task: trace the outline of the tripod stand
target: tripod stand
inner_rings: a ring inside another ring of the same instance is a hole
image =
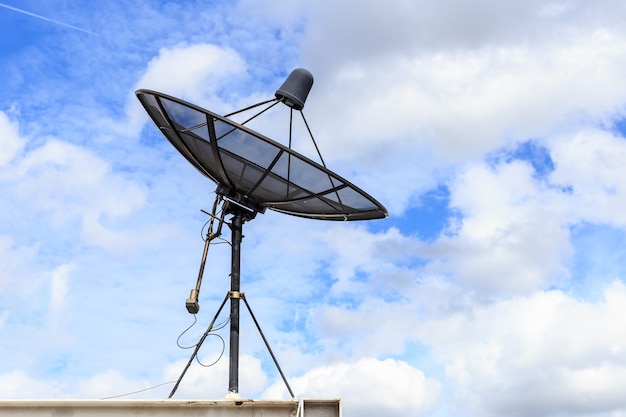
[[[229,378],[228,396],[237,398],[239,394],[239,341],[240,319],[240,300],[243,300],[292,398],[294,398],[293,392],[287,381],[251,308],[243,292],[240,292],[240,274],[242,231],[243,223],[254,218],[256,212],[225,199],[216,235],[212,233],[212,222],[208,232],[200,268],[198,283],[186,303],[189,312],[195,314],[200,310],[197,301],[210,241],[220,234],[225,215],[232,214],[231,223],[227,223],[231,230],[232,239],[231,260],[231,287],[221,304],[207,329],[196,345],[191,357],[182,372],[168,398],[173,396],[193,360],[196,356],[202,344],[211,331],[226,302],[230,299]],[[218,193],[213,209],[211,223],[215,216],[215,210],[222,195]]]

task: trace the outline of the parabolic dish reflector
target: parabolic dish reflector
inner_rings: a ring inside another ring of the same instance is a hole
[[[279,212],[307,218],[327,220],[367,220],[385,218],[388,210],[372,197],[351,183],[319,164],[299,154],[293,150],[244,126],[217,114],[179,99],[157,92],[143,89],[136,92],[138,98],[160,131],[185,158],[204,175],[219,185],[237,194],[254,207],[267,208]]]

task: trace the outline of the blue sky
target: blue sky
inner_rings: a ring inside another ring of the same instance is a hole
[[[297,397],[342,397],[345,416],[626,416],[626,252],[625,108],[626,8],[620,1],[387,1],[240,1],[135,2],[27,1],[0,3],[0,239],[0,398],[102,398],[158,387],[123,398],[166,398],[191,353],[176,346],[177,337],[194,321],[183,304],[195,282],[203,245],[201,231],[213,202],[215,186],[187,163],[152,125],[133,93],[138,88],[154,89],[224,114],[271,97],[294,67],[306,67],[316,78],[304,110],[327,166],[384,203],[390,214],[386,220],[338,223],[301,219],[267,211],[244,226],[242,287]],[[242,320],[240,394],[248,398],[289,398],[251,319],[244,312]],[[201,292],[199,322],[181,337],[181,345],[193,345],[205,329],[228,289],[230,248],[225,244],[212,246]],[[223,357],[209,369],[194,363],[179,389],[176,398],[224,398],[228,387],[228,359]],[[286,144],[285,112],[259,119],[254,127]],[[199,352],[204,364],[219,358],[223,342],[212,336]],[[317,153],[301,131],[293,148],[315,160]]]

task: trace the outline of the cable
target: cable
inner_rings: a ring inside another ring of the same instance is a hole
[[[175,393],[183,378],[186,373],[192,362],[196,356],[202,344],[206,338],[212,330],[214,324],[222,310],[228,299],[228,294],[227,294],[207,329],[196,345],[193,353],[183,370],[176,383],[169,395],[168,398],[171,398]]]
[[[123,397],[126,396],[132,395],[150,390],[160,387],[164,385],[171,384],[175,383],[177,381],[167,381],[169,382],[164,382],[160,384],[140,390],[127,393],[118,395],[100,398],[100,400],[105,400]]]
[[[212,333],[213,333],[224,328],[230,321],[230,316],[223,321],[223,322],[216,325],[211,332]]]
[[[214,243],[217,244],[227,244],[232,247],[232,244],[228,239],[224,238],[220,238],[222,237],[218,238],[219,242]]]
[[[201,233],[201,238],[203,241],[203,243],[206,239],[206,233],[204,232],[205,228],[212,220],[212,218],[209,218],[203,225],[201,228],[200,235]]]
[[[207,368],[215,365],[223,356],[225,349],[225,342],[223,338],[218,334],[214,333],[210,333],[209,336],[211,336],[218,337],[222,342],[222,349],[217,359],[213,362],[209,364],[205,364],[201,361],[197,355],[195,357],[198,364],[202,366]]]
[[[213,327],[206,337],[212,336],[216,337],[220,339],[222,343],[222,348],[220,353],[217,359],[209,364],[206,364],[201,361],[197,355],[195,357],[197,362],[202,366],[207,368],[215,365],[222,358],[225,351],[225,341],[223,337],[215,332],[224,328],[229,322],[231,318],[227,318],[227,319]],[[180,340],[182,336],[194,326],[197,322],[197,317],[194,313],[194,319],[193,323],[184,330],[178,337],[176,342],[178,347],[182,349],[188,349],[195,348],[198,343],[188,346],[184,346],[180,344]]]
[[[178,337],[176,342],[178,347],[182,349],[188,349],[192,348],[196,346],[196,344],[186,347],[181,345],[180,342],[181,337],[197,323],[197,318],[196,314],[193,314],[194,319],[193,323],[184,330]]]

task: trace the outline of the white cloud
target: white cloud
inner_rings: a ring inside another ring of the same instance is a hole
[[[78,379],[71,385],[48,378],[36,378],[20,370],[13,371],[0,375],[0,398],[11,399],[32,399],[37,398],[60,399],[68,398],[77,399],[93,399],[115,397],[130,399],[153,398],[167,398],[188,360],[182,359],[165,366],[162,381],[150,381],[140,378],[134,378],[117,369],[108,369],[94,374],[88,378]],[[224,399],[228,393],[228,383],[229,363],[227,355],[223,357],[211,367],[203,367],[194,361],[179,386],[173,398],[192,399]],[[239,387],[242,398],[255,398],[267,385],[267,376],[263,371],[259,360],[248,355],[240,355]],[[204,364],[210,364],[220,357],[200,357]]]
[[[215,365],[208,367],[203,367],[194,361],[179,386],[174,398],[224,398],[228,394],[229,382],[229,358],[225,354]],[[244,398],[253,398],[267,385],[267,376],[261,367],[261,363],[257,358],[243,354],[239,357],[239,393]],[[179,377],[188,360],[180,360],[167,366],[164,372],[164,379],[168,381],[176,381]],[[211,364],[218,358],[214,357],[207,358],[201,357],[202,363]]]
[[[570,217],[575,220],[607,224],[620,227],[626,226],[626,213],[622,209],[626,203],[626,180],[623,174],[623,162],[626,157],[626,142],[623,137],[612,134],[608,132],[595,129],[585,129],[571,136],[556,138],[551,148],[551,156],[554,161],[555,169],[550,176],[550,181],[558,186],[570,189],[570,195],[563,199],[563,204],[567,204]]]
[[[535,178],[532,167],[525,162],[514,161],[509,163],[502,163],[491,167],[486,164],[471,165],[457,175],[449,185],[450,193],[450,206],[459,216],[459,223],[451,222],[449,229],[429,247],[424,247],[418,252],[433,261],[427,269],[432,272],[449,274],[456,280],[485,295],[512,292],[527,292],[546,287],[568,277],[567,260],[572,254],[568,229],[570,217],[563,218],[565,213],[551,205],[561,197],[559,190],[553,190]]]
[[[623,36],[605,30],[593,33],[577,34],[575,39],[530,46],[523,44],[505,47],[486,46],[479,49],[454,52],[423,52],[410,54],[400,59],[368,63],[357,61],[334,69],[334,75],[318,83],[324,97],[319,106],[325,117],[319,117],[337,139],[324,145],[338,152],[352,151],[352,157],[357,158],[383,144],[400,149],[430,148],[435,150],[439,157],[453,161],[476,156],[519,138],[544,136],[558,129],[587,120],[603,121],[622,111],[622,99],[626,86],[619,70],[626,60]]]
[[[613,8],[606,3],[592,7],[578,2],[571,3],[550,18],[536,17],[546,5],[540,2],[515,2],[504,5],[482,2],[468,6],[462,2],[450,1],[445,4],[396,1],[384,6],[370,2],[344,2],[319,8],[310,17],[313,27],[324,27],[324,31],[311,31],[305,40],[302,56],[316,79],[307,107],[313,130],[331,167],[359,173],[359,184],[378,197],[396,214],[415,201],[415,197],[441,179],[451,165],[470,159],[480,159],[486,153],[521,140],[554,135],[566,130],[573,131],[586,124],[604,124],[624,113],[623,98],[626,86],[620,70],[626,65],[625,33],[618,21],[612,19]],[[486,35],[474,43],[467,24]],[[585,15],[598,16],[599,20],[583,21]],[[451,48],[452,43],[463,47]]]
[[[134,381],[123,375],[120,371],[111,369],[94,375],[87,379],[78,381],[74,389],[75,391],[71,394],[71,398],[88,399],[105,398],[110,396],[114,396],[126,394],[141,390],[149,387],[146,381]],[[148,391],[142,395],[150,397],[153,393]],[[129,399],[135,399],[138,397],[128,396]]]
[[[143,187],[125,179],[122,175],[112,172],[111,165],[88,149],[52,138],[43,145],[28,152],[9,175],[14,182],[13,186],[16,199],[15,203],[23,205],[26,212],[34,216],[44,213],[50,216],[54,227],[65,227],[78,221],[82,224],[82,236],[88,243],[123,252],[133,246],[134,240],[130,239],[128,233],[118,233],[117,238],[112,240],[109,224],[113,224],[144,206],[146,198],[146,193]]]
[[[50,398],[54,398],[61,394],[65,388],[65,384],[52,380],[38,380],[33,378],[23,371],[19,370],[15,370],[7,373],[0,374],[0,397],[7,399],[29,399],[38,398],[43,399]]]
[[[245,62],[234,49],[203,43],[195,44],[180,44],[173,47],[160,49],[159,54],[149,62],[145,71],[136,84],[134,89],[144,89],[153,90],[187,100],[197,105],[201,105],[219,113],[225,107],[221,93],[231,98],[237,96],[237,90],[227,91],[228,87],[233,85],[231,79],[235,75],[243,73],[246,69]],[[142,126],[148,118],[136,97],[134,91],[129,94],[126,109],[128,119],[124,122],[115,121],[111,122],[114,129],[121,134],[133,137],[138,136]]]
[[[372,358],[364,358],[352,363],[345,362],[319,367],[309,371],[304,375],[289,381],[297,398],[332,398],[341,397],[343,413],[347,415],[370,416],[397,416],[426,414],[433,409],[438,402],[441,386],[438,381],[425,376],[423,372],[405,362],[392,359],[379,360]],[[263,394],[263,398],[284,398],[286,391],[281,382],[273,385]]]
[[[625,327],[626,286],[619,281],[614,281],[605,291],[603,299],[596,303],[586,302],[574,299],[559,291],[537,292],[527,296],[503,300],[490,305],[477,306],[468,314],[458,314],[435,320],[424,320],[418,327],[419,337],[431,347],[434,355],[445,364],[447,378],[453,386],[456,406],[484,416],[525,415],[552,415],[556,413],[597,413],[626,407],[623,379],[626,375],[626,339],[623,333],[615,330]]]
[[[435,50],[456,51],[480,48],[485,45],[503,46],[524,42],[535,45],[546,43],[553,39],[567,38],[576,33],[604,28],[619,31],[624,31],[623,21],[618,18],[624,10],[623,4],[615,0],[606,0],[592,4],[579,0],[547,2],[540,0],[513,0],[506,3],[479,0],[469,4],[461,0],[447,0],[440,2],[425,0],[394,0],[383,4],[373,1],[350,0],[339,3],[320,2],[308,12],[311,28],[303,46],[305,55],[311,54],[319,62],[339,63],[362,60],[373,63],[381,57],[389,62],[421,50],[431,51]],[[325,29],[316,31],[317,26]]]
[[[411,354],[406,349],[405,343],[411,339],[411,332],[407,333],[407,329],[411,329],[420,316],[420,308],[407,300],[408,294],[403,294],[398,296],[401,300],[384,301],[382,296],[371,296],[364,299],[347,296],[336,306],[325,304],[316,309],[312,315],[311,320],[310,331],[314,332],[317,344],[323,347],[323,353],[317,362],[322,362],[342,357],[358,357],[378,355],[398,355]],[[350,305],[350,301],[356,298],[360,304],[356,308]]]
[[[307,119],[329,166],[380,200],[395,216],[416,203],[423,191],[447,184],[453,216],[447,232],[429,244],[412,235],[421,224],[416,219],[389,219],[398,228],[372,233],[365,224],[321,223],[268,214],[245,226],[243,286],[285,370],[293,372],[298,395],[342,397],[346,413],[373,415],[461,412],[477,415],[617,414],[624,411],[625,343],[622,333],[626,290],[616,281],[599,301],[581,301],[568,295],[570,281],[579,280],[579,253],[570,230],[582,224],[605,224],[619,235],[624,228],[623,138],[601,131],[624,114],[626,47],[622,2],[475,1],[356,1],[284,4],[283,0],[267,2],[253,11],[248,1],[199,12],[172,5],[163,10],[144,8],[114,20],[129,41],[141,35],[143,48],[166,45],[157,53],[117,48],[114,64],[103,62],[107,43],[88,53],[90,43],[67,50],[23,52],[28,73],[12,65],[8,77],[21,82],[6,102],[19,101],[20,127],[34,138],[30,144],[20,137],[18,123],[0,113],[0,129],[8,139],[0,145],[1,211],[5,214],[0,237],[0,291],[8,302],[0,314],[1,337],[10,347],[28,343],[29,350],[9,349],[0,380],[2,395],[103,397],[148,388],[155,364],[169,361],[168,336],[177,331],[181,320],[169,302],[179,307],[195,279],[201,247],[178,229],[200,227],[204,218],[180,214],[203,207],[212,184],[188,177],[184,160],[165,142],[152,142],[160,132],[138,133],[148,118],[130,89],[157,89],[217,111],[242,106],[275,89],[274,80],[296,63],[310,69],[317,80],[307,103]],[[284,386],[264,373],[266,363],[250,355],[266,351],[254,332],[242,347],[242,395],[285,396]],[[194,364],[176,397],[224,398],[227,387],[226,358],[208,370]],[[204,315],[228,284],[228,245],[212,253],[202,294]],[[507,152],[530,137],[543,145],[552,159],[554,171],[541,176]],[[585,243],[599,251],[588,262],[624,264],[614,241],[601,247],[593,238]],[[434,357],[447,374],[436,381],[417,368]],[[51,138],[32,133],[48,124],[73,127]],[[79,336],[102,314],[109,318],[88,341]],[[186,359],[165,366],[163,380],[177,379]],[[48,305],[68,320],[49,330]],[[172,385],[136,395],[162,399]],[[61,77],[44,62],[65,65],[71,77]],[[269,117],[264,124],[277,132],[286,126]],[[90,117],[91,107],[105,105],[104,117]],[[98,248],[126,255],[120,264]],[[496,152],[502,159],[485,163],[483,155]],[[155,251],[140,259],[133,256],[148,246]],[[584,278],[594,292],[599,288],[592,275]],[[34,335],[44,335],[45,347],[34,343]],[[20,362],[24,371],[13,372],[9,365]],[[182,30],[170,25],[177,20],[187,23]],[[99,81],[87,87],[76,79]],[[120,103],[130,102],[123,117]],[[439,397],[451,393],[449,404]]]
[[[9,316],[9,311],[7,310],[0,312],[0,329],[4,328],[6,322]]]
[[[450,274],[457,281],[466,284],[483,294],[532,291],[561,283],[572,274],[570,261],[575,252],[570,241],[570,228],[582,224],[602,224],[622,228],[626,221],[622,208],[626,202],[626,186],[622,174],[622,162],[626,156],[626,142],[610,133],[594,129],[585,129],[571,136],[567,135],[547,139],[554,170],[543,177],[538,176],[530,164],[522,161],[498,161],[492,164],[483,163],[469,164],[456,175],[448,185],[450,192],[450,208],[458,214],[458,222],[451,220],[449,230],[429,247],[417,248],[417,253],[431,261],[429,272]]]
[[[22,280],[28,265],[33,265],[36,261],[36,257],[37,251],[35,247],[21,247],[17,245],[12,237],[4,235],[0,235],[0,257],[3,261],[0,265],[0,295],[6,294],[19,288],[23,288],[19,284]],[[22,295],[21,291],[18,291],[18,295]]]
[[[394,281],[394,274],[402,270],[402,266],[397,264],[407,257],[407,250],[403,245],[410,244],[410,240],[405,238],[395,229],[390,229],[383,233],[372,234],[363,225],[354,225],[336,224],[315,238],[323,244],[327,251],[326,258],[328,263],[327,272],[333,281],[330,296],[341,297],[346,295],[353,296],[362,296],[372,291],[396,291],[406,283],[398,275]]]
[[[55,315],[61,312],[66,306],[66,299],[69,289],[69,278],[72,272],[77,267],[72,264],[65,264],[56,268],[51,274],[51,285],[50,294],[51,313]]]
[[[25,144],[25,140],[19,135],[19,127],[17,123],[10,120],[6,113],[0,111],[0,135],[2,138],[0,141],[0,167],[7,164],[12,161],[15,157],[23,148]]]
[[[20,370],[16,370],[5,374],[0,374],[0,398],[9,399],[97,399],[120,395],[121,397],[133,399],[142,398],[165,398],[162,390],[153,390],[147,381],[139,381],[130,379],[117,370],[109,370],[95,374],[90,378],[79,380],[73,385],[47,378],[36,378]],[[133,396],[124,395],[134,393],[140,391]]]
[[[223,48],[209,44],[195,44],[189,45],[183,44],[172,48],[164,48],[159,51],[159,55],[149,62],[145,72],[137,84],[137,88],[143,88],[155,90],[179,97],[183,97],[194,102],[205,99],[212,93],[219,92],[226,81],[227,77],[243,72],[245,68],[245,63],[235,50],[228,48]]]

